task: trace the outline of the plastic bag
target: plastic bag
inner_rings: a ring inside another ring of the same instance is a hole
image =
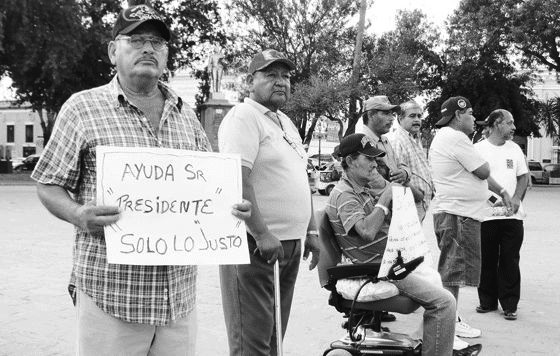
[[[389,298],[399,294],[397,287],[391,283],[386,281],[379,281],[376,283],[369,283],[364,286],[360,292],[357,299],[358,302],[370,302]],[[350,300],[354,299],[359,289],[367,279],[342,279],[337,281],[336,288],[337,292],[346,299]]]
[[[397,250],[400,250],[404,261],[408,262],[417,257],[421,256],[425,257],[424,261],[419,267],[426,264],[431,265],[431,257],[418,216],[416,208],[410,188],[399,186],[392,186],[392,217],[389,229],[387,242],[378,276],[383,277],[387,276],[389,269],[395,261],[397,256]]]

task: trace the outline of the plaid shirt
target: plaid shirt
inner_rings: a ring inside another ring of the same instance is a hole
[[[349,180],[345,172],[342,177],[330,194],[325,210],[335,234],[336,239],[345,257],[353,263],[360,263],[381,262],[386,246],[389,226],[391,218],[391,214],[386,216],[383,224],[378,232],[374,241],[367,241],[357,234],[353,226],[359,221],[372,213],[378,200],[377,195],[382,193],[386,189],[391,189],[390,184],[378,193],[374,193],[374,190],[367,187],[360,186]]]
[[[420,190],[424,195],[423,200],[415,204],[421,221],[423,219],[434,195],[434,191],[432,178],[429,164],[425,152],[419,139],[414,137],[399,125],[396,125],[396,130],[388,135],[389,141],[397,158],[409,167],[411,172],[410,184]]]
[[[156,137],[147,117],[126,99],[116,75],[109,84],[72,95],[60,110],[51,138],[42,155],[32,176],[37,182],[60,186],[73,193],[76,201],[81,204],[91,201],[96,197],[96,146],[101,145],[124,147],[159,147],[203,151],[211,151],[210,143],[194,113],[170,88],[159,82],[159,87],[166,99],[162,116]],[[144,266],[108,264],[106,258],[106,247],[103,233],[90,233],[76,227],[73,260],[72,282],[85,293],[90,296],[101,309],[117,318],[129,322],[157,325],[165,325],[171,321],[184,317],[195,307],[196,266]]]

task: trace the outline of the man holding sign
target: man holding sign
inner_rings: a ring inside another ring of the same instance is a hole
[[[310,270],[318,263],[318,237],[312,212],[311,195],[306,172],[307,156],[296,128],[289,118],[279,110],[286,102],[290,94],[290,71],[296,68],[294,64],[278,51],[268,50],[256,54],[249,66],[250,97],[230,110],[221,124],[218,135],[220,152],[240,154],[242,160],[243,196],[253,204],[253,214],[247,222],[249,251],[251,255],[251,265],[225,265],[220,267],[222,298],[231,356],[268,356],[277,354],[274,311],[274,280],[273,265],[278,259],[280,272],[281,318],[282,335],[285,333],[301,256],[301,239],[305,237],[304,260],[311,251],[313,255]]]
[[[381,262],[385,251],[391,216],[389,208],[392,200],[392,185],[386,187],[381,195],[377,198],[373,195],[369,185],[378,173],[376,159],[386,154],[375,146],[375,142],[363,134],[353,134],[343,138],[335,153],[341,158],[344,171],[342,178],[333,190],[326,206],[326,211],[344,258],[352,263],[362,263]],[[424,314],[422,355],[451,355],[453,349],[455,310],[456,305],[453,295],[442,287],[412,273],[403,279],[391,282],[399,289],[399,293],[407,296],[425,308]]]
[[[100,146],[121,147],[152,147],[199,151],[210,151],[210,144],[195,115],[172,90],[159,80],[166,66],[168,51],[167,44],[171,34],[162,17],[150,7],[142,4],[130,6],[119,14],[113,29],[113,38],[108,47],[109,58],[116,67],[116,77],[106,85],[75,94],[61,107],[52,135],[32,176],[38,183],[37,187],[40,200],[52,214],[76,226],[71,284],[76,288],[78,354],[83,355],[138,355],[142,354],[179,355],[193,355],[196,330],[195,296],[196,266],[150,266],[119,264],[109,264],[107,260],[104,227],[115,224],[121,216],[121,209],[112,205],[96,205],[96,148]],[[234,214],[243,218],[250,216],[250,204],[242,203],[234,208]]]

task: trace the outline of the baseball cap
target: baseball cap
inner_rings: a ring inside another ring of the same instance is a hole
[[[342,158],[354,153],[360,153],[372,157],[381,157],[385,155],[385,152],[375,147],[372,139],[365,135],[360,133],[354,133],[356,134],[351,134],[343,138],[340,143],[335,149],[334,154],[339,157]]]
[[[161,15],[148,5],[144,4],[131,6],[121,11],[118,16],[113,28],[112,34],[114,39],[117,35],[121,34],[125,35],[128,34],[142,24],[150,21],[157,25],[163,38],[167,41],[169,41],[171,37],[170,31],[167,25],[165,24],[163,16]]]
[[[391,104],[387,96],[380,95],[371,97],[365,101],[364,107],[364,111],[375,110],[382,110],[384,111],[389,110],[397,112],[400,112],[400,108],[399,105],[395,105]]]
[[[492,111],[485,120],[481,121],[476,121],[476,124],[483,126],[493,126],[496,121],[497,120],[503,117],[507,114],[511,115],[512,114],[508,111],[503,109],[497,109],[493,111]]]
[[[469,100],[462,96],[455,96],[447,99],[441,106],[441,114],[442,116],[440,120],[436,122],[435,126],[440,127],[444,126],[452,119],[454,115],[456,110],[463,110],[467,108],[471,108],[472,106]]]
[[[296,68],[294,63],[291,61],[282,53],[273,49],[267,49],[255,55],[250,63],[249,68],[249,73],[253,74],[257,71],[262,70],[272,64],[272,63],[279,62],[287,65],[290,70],[294,70]]]

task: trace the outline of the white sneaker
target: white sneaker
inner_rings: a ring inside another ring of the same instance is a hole
[[[457,321],[455,327],[455,335],[460,337],[471,338],[476,338],[480,336],[481,334],[481,330],[472,327],[466,323],[467,322],[462,321],[460,317],[457,317]]]
[[[461,350],[466,348],[470,345],[468,343],[460,339],[456,336],[454,337],[453,350]]]

